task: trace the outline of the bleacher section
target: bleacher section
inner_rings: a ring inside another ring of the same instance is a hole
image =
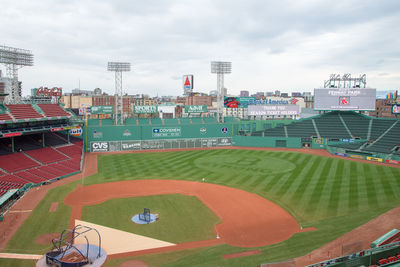
[[[371,119],[367,117],[357,113],[351,112],[340,112],[339,114],[343,119],[346,125],[354,137],[358,137],[361,139],[367,139],[368,135],[369,127]]]
[[[30,104],[8,104],[10,105],[6,105],[12,115],[15,119],[24,119],[39,118],[43,118],[43,116],[41,115],[35,110],[33,108]]]
[[[65,116],[70,117],[71,115],[63,109],[57,104],[37,104],[44,113],[46,117],[58,117]]]
[[[395,123],[395,120],[377,119],[373,119],[371,129],[371,134],[370,139],[375,140],[380,136]]]
[[[21,172],[14,173],[14,175],[22,178],[30,182],[35,183],[41,183],[46,181],[46,179],[40,177],[31,173],[32,172],[26,171],[19,171]]]
[[[343,124],[338,115],[338,112],[330,112],[314,119],[315,122],[319,133],[321,137],[326,138],[352,138],[347,131]]]
[[[307,137],[309,138],[313,136],[317,136],[312,120],[308,119],[307,120],[303,120],[296,122],[290,124],[286,126],[287,128],[288,137]]]
[[[0,168],[10,173],[35,167],[40,165],[36,162],[26,156],[22,153],[12,153],[14,154],[4,155],[0,156]]]
[[[339,144],[335,145],[331,145],[331,146],[335,147],[344,148],[342,149],[356,150],[360,148],[364,143],[365,145],[365,142],[355,142],[355,143]]]
[[[390,154],[395,147],[400,145],[400,124],[396,123],[389,131],[385,133],[375,142],[363,149],[366,151],[384,153]]]
[[[67,157],[50,147],[45,147],[47,148],[38,149],[25,152],[25,154],[26,154],[37,161],[46,164],[58,161],[67,159]]]
[[[12,120],[12,118],[6,113],[2,114],[0,114],[0,121]]]
[[[74,144],[70,144],[56,148],[48,147],[25,152],[18,152],[0,156],[0,182],[11,182],[19,185],[18,188],[20,188],[27,183],[42,183],[48,180],[53,179],[79,171],[81,162],[82,147],[83,143],[79,141]]]
[[[21,188],[24,184],[17,183],[13,182],[1,181],[0,179],[0,196],[4,195],[7,191],[13,189],[17,189]]]

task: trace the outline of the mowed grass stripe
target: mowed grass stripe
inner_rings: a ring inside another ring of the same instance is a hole
[[[320,179],[324,179],[323,175],[326,171],[325,165],[329,162],[329,158],[328,157],[324,157],[321,161],[321,162],[316,168],[308,182],[307,186],[303,187],[306,189],[302,191],[302,193],[300,199],[297,206],[303,211],[303,216],[308,216],[313,217],[315,213],[315,208],[320,204],[318,203],[313,203],[314,209],[309,209],[309,204],[312,203],[311,198],[314,191],[317,186]]]
[[[288,198],[287,194],[290,192],[290,189],[295,182],[301,180],[302,174],[308,170],[308,166],[312,166],[307,164],[305,164],[309,162],[310,155],[301,154],[300,156],[296,157],[296,162],[295,160],[296,168],[292,172],[290,175],[280,187],[279,191],[276,193],[282,198]]]
[[[315,173],[322,160],[322,157],[312,157],[306,164],[304,168],[308,170],[304,175],[298,177],[300,178],[301,177],[298,182],[296,190],[295,190],[290,199],[290,202],[296,206],[298,205],[305,190],[309,189],[308,188],[309,183],[310,183],[314,173]]]
[[[390,185],[390,184],[386,178],[385,175],[379,175],[379,171],[378,166],[376,167],[370,167],[369,165],[369,171],[371,175],[373,183],[374,183],[376,189],[376,193],[378,202],[378,206],[382,206],[384,205],[394,198],[394,193]]]
[[[377,190],[379,190],[376,186],[373,180],[372,175],[370,171],[370,169],[368,165],[365,164],[362,166],[363,174],[361,174],[361,169],[358,174],[364,178],[363,180],[365,184],[365,190],[367,198],[368,207],[370,208],[374,208],[378,206]]]
[[[350,174],[349,179],[350,182],[349,187],[349,196],[348,207],[349,211],[357,211],[358,209],[358,192],[359,188],[358,183],[358,177],[357,173],[356,164],[355,162],[350,162],[349,167]]]
[[[319,216],[327,216],[327,212],[329,208],[329,202],[330,196],[332,191],[334,191],[333,184],[336,176],[337,177],[337,173],[339,161],[332,158],[331,157],[325,168],[327,172],[324,179],[323,180],[323,184],[319,181],[315,190],[314,191],[311,199],[319,198],[314,201],[318,202],[318,205],[314,213],[315,214]],[[315,193],[318,186],[322,187],[321,188],[319,193]]]
[[[337,214],[340,200],[345,196],[347,197],[344,186],[342,188],[342,181],[344,176],[345,178],[344,166],[345,160],[341,160],[337,162],[336,170],[334,178],[333,183],[331,186],[331,190],[328,202],[328,206],[326,210],[326,216],[330,217],[331,216],[336,216]]]
[[[388,168],[383,167],[379,168],[383,171],[379,171],[379,173],[383,173],[382,178],[385,182],[392,190],[394,195],[393,196],[394,198],[398,198],[400,195],[400,172],[397,177],[396,179],[396,177],[391,170],[395,168]]]

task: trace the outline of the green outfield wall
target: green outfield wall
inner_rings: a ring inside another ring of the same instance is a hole
[[[129,125],[119,126],[105,125],[99,126],[99,122],[90,121],[84,132],[84,136],[86,145],[86,151],[99,152],[127,150],[156,149],[185,148],[228,146],[232,145],[232,136],[234,136],[235,130],[234,124],[215,124],[196,124],[186,125],[182,124],[174,125]]]

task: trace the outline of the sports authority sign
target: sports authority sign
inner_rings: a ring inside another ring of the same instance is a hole
[[[181,135],[181,127],[158,127],[156,128],[152,128],[152,136],[155,137],[180,137]]]
[[[270,105],[262,105],[264,106],[258,105],[249,105],[248,108],[248,115],[251,116],[291,116],[295,115],[295,116],[299,115],[300,109],[301,108],[297,105],[274,105],[276,106]]]
[[[205,105],[187,105],[189,106],[185,106],[185,113],[203,113],[207,112],[207,106]]]
[[[314,110],[360,110],[362,111],[367,110],[375,110],[376,96],[376,89],[366,88],[319,88],[314,90]]]
[[[157,106],[153,105],[147,105],[143,106],[133,106],[133,113],[138,114],[148,114],[157,113],[158,111],[158,110]]]

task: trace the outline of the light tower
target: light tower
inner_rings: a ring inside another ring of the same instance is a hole
[[[231,62],[212,61],[211,64],[211,73],[216,73],[217,75],[217,90],[218,94],[217,95],[217,118],[218,122],[224,122],[223,112],[224,104],[224,74],[230,74],[231,72]]]
[[[114,124],[117,125],[123,125],[123,101],[122,80],[122,72],[126,72],[130,71],[130,63],[124,62],[108,62],[108,66],[107,70],[115,72],[115,103]]]
[[[0,63],[6,64],[6,75],[11,79],[11,85],[9,90],[9,94],[7,102],[10,103],[17,103],[21,101],[21,97],[22,93],[18,83],[18,69],[19,69],[25,66],[33,66],[33,55],[31,51],[23,49],[15,48],[4,46],[0,46]]]

